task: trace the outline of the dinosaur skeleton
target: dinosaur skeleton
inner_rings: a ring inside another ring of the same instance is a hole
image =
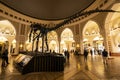
[[[47,52],[49,50],[47,42],[47,33],[51,31],[55,30],[61,27],[66,24],[67,24],[71,21],[75,19],[84,15],[89,15],[93,13],[102,12],[118,12],[120,11],[108,10],[104,10],[94,9],[96,10],[92,10],[84,12],[79,12],[66,19],[62,22],[51,28],[49,27],[46,26],[48,25],[43,25],[38,23],[32,24],[30,25],[31,29],[29,36],[29,38],[30,42],[32,38],[33,43],[32,48],[33,51],[34,43],[35,39],[36,41],[36,47],[35,51],[38,51],[38,46],[39,38],[42,38],[42,53],[44,50],[44,41],[45,41],[47,49]]]

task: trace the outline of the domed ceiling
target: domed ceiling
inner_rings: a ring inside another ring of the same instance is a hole
[[[83,10],[87,8],[95,2],[97,0],[0,0],[0,2],[15,10],[16,11],[28,16],[33,17],[39,19],[45,19],[49,20],[62,19],[66,18],[78,12],[79,11]]]

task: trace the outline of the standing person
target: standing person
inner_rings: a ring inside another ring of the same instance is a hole
[[[65,53],[67,53],[66,55],[68,62],[69,60],[70,55],[68,49],[67,52]]]
[[[66,61],[70,62],[69,61],[69,59],[70,55],[68,50],[65,50],[64,53]]]
[[[5,65],[6,67],[6,64],[9,64],[8,59],[8,48],[6,46],[5,49],[2,55],[3,55],[4,66]]]
[[[84,49],[84,60],[87,61],[88,52],[87,49]]]
[[[93,54],[93,52],[91,48],[90,51],[91,57]]]
[[[51,50],[50,48],[50,52],[51,54]]]
[[[6,48],[3,54],[4,54],[5,58],[5,62],[8,64],[9,64],[8,59],[8,49]]]
[[[107,63],[108,52],[104,49],[102,53],[103,61],[104,64],[108,64]]]
[[[5,55],[6,54],[2,53],[2,65],[0,66],[5,67]]]
[[[65,59],[67,55],[67,51],[65,49],[64,53]]]
[[[54,49],[52,53],[56,53]]]

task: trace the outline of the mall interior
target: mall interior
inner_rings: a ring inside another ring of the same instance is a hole
[[[120,65],[120,27],[120,0],[68,0],[70,1],[64,0],[25,0],[0,0],[0,80],[120,80],[120,71],[119,69]],[[40,37],[35,40],[34,37],[42,32],[42,30],[37,31],[30,36],[31,30],[31,24],[39,24],[43,27],[43,32],[45,28],[51,30],[46,34],[47,39],[47,43],[50,50],[47,50],[46,40],[44,37]],[[3,62],[2,55],[4,50],[6,44],[8,48],[8,60],[9,64],[2,66]],[[107,64],[103,64],[102,52],[105,48],[108,53],[108,57]],[[87,48],[88,52],[88,57],[86,61],[84,59],[84,49]],[[110,11],[102,12],[96,10],[113,10],[116,12],[108,12]],[[69,58],[66,57],[64,53],[65,51],[69,51]],[[91,13],[86,13],[92,10],[94,10],[97,12]],[[57,29],[53,27],[59,26]],[[79,15],[83,13],[88,14]]]

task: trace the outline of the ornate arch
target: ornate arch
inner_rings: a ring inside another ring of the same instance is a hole
[[[61,36],[61,51],[66,50],[71,51],[69,50],[74,50],[75,48],[73,45],[74,41],[73,34],[72,30],[68,28],[66,28],[62,31]]]
[[[90,35],[91,34],[96,34],[100,32],[100,28],[98,24],[94,21],[93,20],[89,20],[85,25],[83,29],[83,32],[82,33],[84,37],[86,31],[88,32],[86,34]],[[91,33],[91,31],[92,31],[92,32]]]
[[[119,24],[120,20],[119,17],[120,19],[120,13],[108,13],[108,14],[105,21],[105,30],[108,37],[107,36],[108,40],[107,39],[108,43],[108,44],[112,46],[109,46],[109,50],[114,53],[115,51],[115,53],[120,51],[119,50],[119,49],[117,45],[118,45],[119,41],[120,40],[118,40],[120,36],[119,35],[120,31],[119,30],[120,22]],[[117,3],[113,5],[111,9],[113,10],[120,11],[120,3]]]
[[[6,35],[13,35],[11,36],[16,35],[16,31],[14,27],[10,21],[8,20],[1,20],[0,23],[0,33]]]
[[[62,31],[61,35],[61,39],[63,39],[64,37],[64,40],[66,35],[68,39],[65,40],[68,40],[72,38],[73,40],[73,33],[71,29],[70,28],[66,28]]]

